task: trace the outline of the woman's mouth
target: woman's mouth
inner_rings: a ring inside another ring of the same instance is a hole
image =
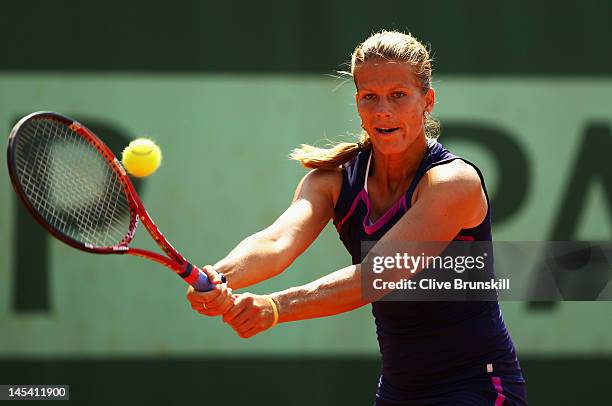
[[[399,129],[399,127],[375,127],[376,131],[380,134],[387,135],[392,133]]]

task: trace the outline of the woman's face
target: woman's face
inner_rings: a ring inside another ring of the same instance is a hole
[[[432,110],[435,98],[434,92],[431,88],[424,94],[410,64],[379,60],[371,60],[357,66],[353,72],[357,88],[356,103],[363,127],[368,134],[375,148],[384,154],[399,154],[404,152],[420,137],[425,137],[424,130],[424,113]]]

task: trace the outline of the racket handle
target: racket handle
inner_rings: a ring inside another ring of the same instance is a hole
[[[205,292],[214,289],[215,284],[211,283],[206,274],[202,270],[195,266],[190,263],[188,263],[185,268],[184,272],[179,275],[196,290],[201,292]],[[226,283],[225,277],[220,273],[222,283]]]

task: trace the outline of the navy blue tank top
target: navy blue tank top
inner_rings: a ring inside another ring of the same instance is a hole
[[[382,360],[382,371],[377,396],[392,401],[404,401],[412,398],[434,383],[466,378],[466,371],[478,371],[486,365],[496,363],[514,366],[515,375],[522,380],[513,344],[505,326],[497,301],[446,302],[436,301],[421,302],[409,301],[377,301],[372,303],[372,307]],[[370,221],[371,206],[366,187],[366,179],[371,162],[371,150],[362,151],[351,161],[343,165],[343,178],[341,191],[334,211],[334,223],[341,239],[352,258],[352,264],[358,264],[367,253],[362,252],[362,241],[378,241],[411,207],[412,195],[419,181],[427,171],[436,166],[460,159],[474,167],[480,177],[483,189],[488,198],[482,174],[476,166],[446,150],[440,143],[434,142],[429,145],[427,152],[419,166],[407,191],[390,209],[375,222]],[[477,227],[461,230],[454,240],[492,241],[490,205],[485,218]]]

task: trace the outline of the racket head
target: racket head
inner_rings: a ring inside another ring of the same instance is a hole
[[[138,208],[142,205],[124,169],[112,152],[95,134],[73,119],[55,112],[41,111],[25,116],[14,126],[9,137],[7,153],[7,163],[12,185],[23,204],[35,219],[55,237],[74,248],[93,253],[115,253],[127,250],[128,243],[133,239],[138,223]]]

